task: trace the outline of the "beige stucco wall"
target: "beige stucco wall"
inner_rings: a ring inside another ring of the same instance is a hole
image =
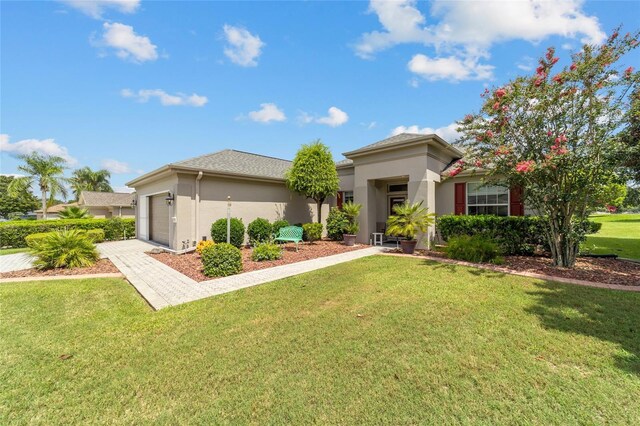
[[[204,236],[210,237],[210,227],[215,220],[227,217],[227,196],[231,196],[231,216],[241,218],[245,226],[258,217],[266,218],[270,221],[284,219],[291,223],[306,223],[316,221],[317,215],[315,202],[293,193],[287,189],[284,183],[243,180],[236,180],[225,178],[208,177],[204,176],[200,184],[200,225],[196,236],[199,240]],[[322,218],[323,224],[329,211],[329,202],[325,202],[322,209]],[[180,177],[181,185],[189,179],[195,188],[195,176],[187,177]],[[195,204],[195,190],[192,203]]]
[[[382,152],[378,152],[354,158],[354,201],[363,205],[360,218],[360,231],[358,235],[358,241],[362,243],[368,243],[371,233],[377,231],[377,223],[386,221],[388,210],[387,202],[388,198],[386,184],[394,182],[407,182],[407,198],[413,203],[422,201],[424,206],[432,212],[436,209],[435,183],[440,180],[440,172],[452,158],[436,148],[422,144],[417,146],[402,147]],[[428,234],[434,233],[432,228]]]

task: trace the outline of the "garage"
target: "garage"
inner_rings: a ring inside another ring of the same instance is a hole
[[[165,200],[166,196],[166,192],[161,194],[149,197],[149,239],[160,244],[169,246],[170,234],[170,207]]]

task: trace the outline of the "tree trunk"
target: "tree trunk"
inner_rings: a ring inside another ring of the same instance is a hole
[[[43,219],[47,219],[47,194],[46,190],[42,189],[42,203]]]
[[[574,267],[579,248],[579,239],[573,236],[572,224],[570,219],[559,220],[558,218],[549,218],[548,239],[553,260],[555,266],[570,268]]]
[[[316,200],[317,206],[317,222],[320,223],[321,223],[321,211],[322,205],[324,200]]]

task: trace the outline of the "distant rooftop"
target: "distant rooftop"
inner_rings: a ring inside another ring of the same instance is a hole
[[[83,206],[97,207],[100,206],[130,206],[135,195],[130,193],[104,192],[82,191],[80,197],[83,202]]]

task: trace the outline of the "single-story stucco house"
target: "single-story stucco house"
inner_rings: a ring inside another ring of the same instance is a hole
[[[128,182],[127,186],[135,188],[137,200],[137,238],[157,242],[177,251],[185,249],[204,237],[210,238],[210,226],[213,221],[226,217],[230,201],[231,216],[241,218],[246,225],[259,216],[273,221],[282,217],[292,223],[313,222],[316,216],[316,203],[290,191],[285,184],[285,174],[292,161],[232,150],[224,150],[218,152],[168,164]],[[335,163],[341,184],[339,193],[322,206],[322,218],[326,218],[330,207],[350,200],[362,204],[358,242],[369,243],[371,233],[382,231],[394,205],[408,200],[412,202],[423,201],[423,205],[436,214],[477,214],[522,215],[524,211],[519,191],[497,186],[481,186],[479,173],[462,173],[452,178],[445,178],[443,172],[464,155],[461,151],[438,136],[403,133],[345,153],[346,159]]]
[[[58,204],[47,208],[47,219],[59,219],[58,213],[70,206],[76,206],[87,209],[89,214],[95,218],[109,218],[114,217],[131,218],[135,218],[135,212],[134,203],[135,195],[130,193],[104,192],[82,191],[77,202]],[[36,210],[37,219],[43,219],[42,210]]]

